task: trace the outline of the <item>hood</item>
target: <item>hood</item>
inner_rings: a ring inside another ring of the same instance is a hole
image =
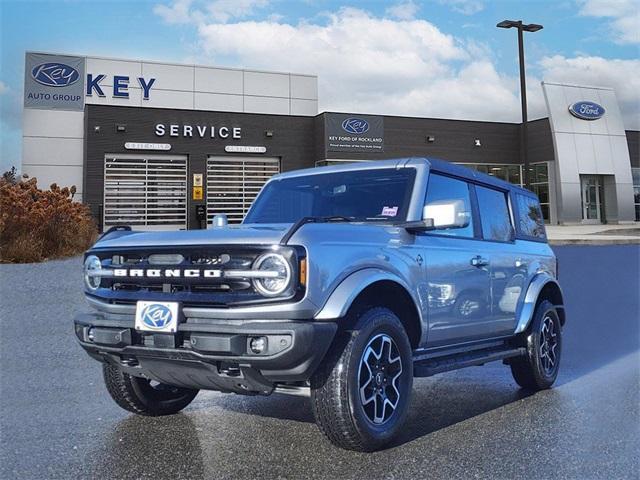
[[[233,244],[254,245],[267,245],[278,244],[292,224],[255,224],[253,225],[230,225],[225,227],[197,230],[139,232],[135,231],[125,233],[121,232],[119,236],[108,236],[94,245],[93,249],[110,249],[140,247],[208,245],[229,245]]]

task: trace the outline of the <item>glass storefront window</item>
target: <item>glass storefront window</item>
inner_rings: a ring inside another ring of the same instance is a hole
[[[550,220],[550,202],[549,187],[548,166],[548,162],[542,162],[530,166],[529,171],[529,179],[530,189],[539,197],[543,218],[547,224]]]
[[[529,171],[529,181],[531,190],[537,194],[540,200],[543,217],[547,224],[550,220],[550,203],[549,190],[548,167],[548,162],[531,164]],[[501,179],[523,187],[523,181],[522,177],[523,171],[523,167],[519,165],[487,164],[478,164],[460,163],[464,166]],[[638,175],[640,178],[640,171]]]
[[[521,169],[519,165],[510,165],[488,164],[461,164],[468,168],[474,169],[483,173],[496,177],[514,184],[521,185]]]
[[[635,215],[635,220],[640,222],[640,168],[632,168],[632,173],[634,193]]]

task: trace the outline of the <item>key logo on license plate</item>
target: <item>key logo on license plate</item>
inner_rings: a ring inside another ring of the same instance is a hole
[[[178,303],[174,302],[160,302],[138,301],[136,307],[136,313],[135,326],[137,330],[159,332],[173,333],[177,330],[178,316]]]

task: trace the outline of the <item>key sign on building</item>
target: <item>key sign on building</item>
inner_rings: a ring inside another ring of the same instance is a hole
[[[72,110],[83,110],[84,104],[84,91],[85,59],[81,57],[31,53],[27,53],[25,60],[25,79],[24,102],[25,108]]]

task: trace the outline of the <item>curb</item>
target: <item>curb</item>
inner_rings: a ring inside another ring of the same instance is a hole
[[[640,245],[640,238],[632,238],[628,239],[557,239],[548,239],[548,243],[551,245],[584,245],[588,246],[590,245],[594,246],[601,245]]]

